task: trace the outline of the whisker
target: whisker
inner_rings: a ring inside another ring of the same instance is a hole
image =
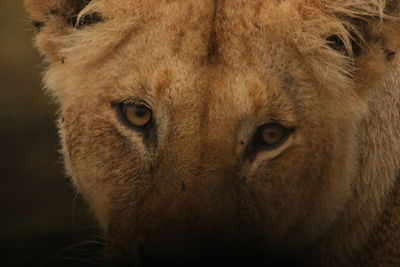
[[[58,252],[45,260],[44,265],[52,263],[52,266],[55,261],[70,261],[79,262],[84,264],[88,266],[99,266],[99,263],[103,263],[105,259],[103,255],[105,244],[103,241],[93,240],[88,241],[80,242],[67,247],[62,249]]]
[[[54,257],[60,255],[65,252],[67,252],[74,249],[85,246],[92,245],[101,245],[103,248],[104,244],[104,243],[99,241],[95,241],[91,240],[93,241],[86,241],[75,244],[62,249],[54,255],[51,257]]]

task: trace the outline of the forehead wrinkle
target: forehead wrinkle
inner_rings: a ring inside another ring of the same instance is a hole
[[[211,24],[208,42],[208,50],[207,54],[208,62],[212,64],[216,61],[218,54],[219,46],[218,42],[217,29],[216,29],[219,17],[218,15],[220,8],[221,4],[220,4],[222,0],[214,0],[213,3],[213,12],[210,24]]]

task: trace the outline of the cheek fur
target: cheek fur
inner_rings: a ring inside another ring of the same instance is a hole
[[[112,213],[115,208],[115,198],[129,196],[140,181],[138,174],[146,172],[145,168],[149,165],[144,161],[145,157],[139,153],[128,139],[124,137],[107,121],[90,116],[90,111],[83,112],[79,107],[74,106],[63,111],[64,121],[60,126],[60,134],[62,141],[65,163],[67,171],[76,187],[84,196],[88,201],[98,217],[103,228],[107,228]]]
[[[308,242],[324,233],[335,221],[349,199],[351,191],[351,183],[355,175],[354,171],[357,166],[355,140],[354,136],[355,130],[352,123],[346,125],[333,123],[326,126],[329,133],[323,135],[317,130],[306,134],[307,138],[302,138],[301,142],[295,144],[276,157],[267,161],[258,162],[252,167],[253,173],[247,176],[248,185],[255,195],[264,218],[265,231],[271,240],[285,240],[290,237],[293,242]]]

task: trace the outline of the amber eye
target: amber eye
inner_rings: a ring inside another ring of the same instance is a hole
[[[272,124],[266,127],[261,131],[261,135],[262,141],[269,145],[273,145],[279,143],[285,135],[285,131],[286,129],[281,126],[277,124]]]
[[[131,126],[142,128],[150,125],[152,121],[152,112],[146,105],[142,104],[129,103],[125,103],[120,105],[120,109],[121,115],[126,122]]]
[[[260,127],[257,131],[254,137],[253,142],[253,149],[266,149],[268,150],[276,148],[285,142],[289,136],[294,130],[294,128],[288,128],[281,125],[277,123],[269,123]]]

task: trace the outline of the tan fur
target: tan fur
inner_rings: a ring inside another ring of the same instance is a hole
[[[400,266],[400,59],[396,54],[400,47],[399,6],[396,1],[372,0],[253,0],[163,0],[95,0],[84,7],[75,0],[24,0],[33,20],[44,23],[37,36],[37,45],[50,64],[45,76],[46,86],[60,103],[60,131],[67,170],[77,188],[89,201],[108,237],[110,254],[130,263],[138,263],[136,248],[141,240],[163,235],[178,225],[184,228],[175,233],[177,242],[191,253],[196,249],[185,233],[201,232],[200,239],[210,237],[236,244],[248,239],[261,251],[258,255],[276,254],[280,257],[294,259],[296,265],[335,266]],[[110,104],[132,98],[145,100],[152,108],[157,126],[156,139],[152,141],[122,124]],[[286,143],[274,150],[260,152],[253,158],[247,157],[246,148],[255,130],[270,120],[297,128]],[[76,25],[95,12],[102,15],[102,22],[77,29],[67,24],[71,17],[77,17]],[[335,34],[344,45],[341,52],[330,47],[327,38]],[[159,249],[156,244],[154,251],[159,254],[178,255],[173,244]],[[354,42],[362,48],[362,54],[356,54]]]

